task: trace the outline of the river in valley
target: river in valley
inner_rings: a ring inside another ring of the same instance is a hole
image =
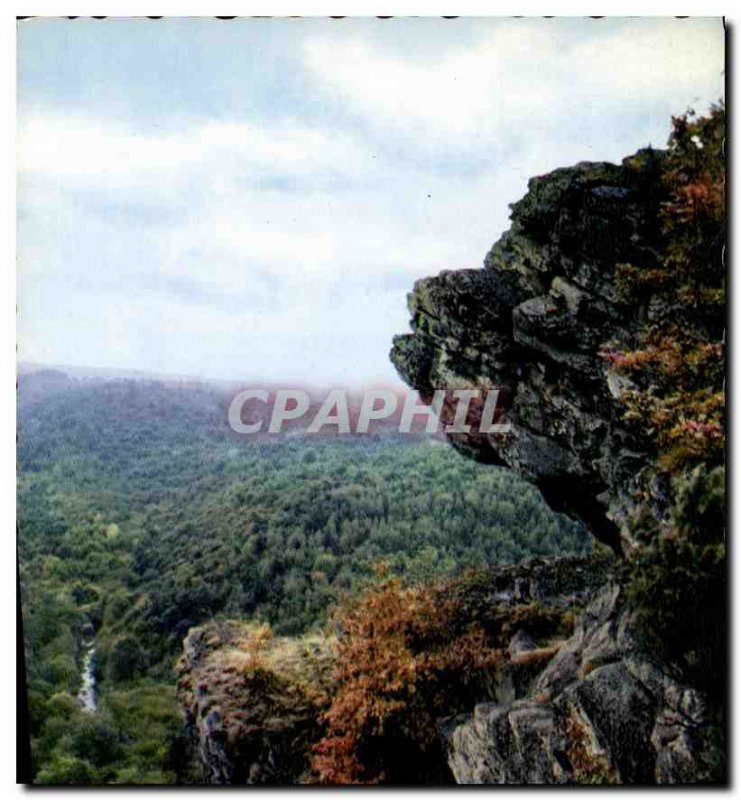
[[[91,713],[96,711],[95,679],[94,668],[94,662],[95,650],[94,643],[90,643],[85,646],[81,678],[82,678],[82,684],[78,694],[78,698],[83,706],[83,710]]]

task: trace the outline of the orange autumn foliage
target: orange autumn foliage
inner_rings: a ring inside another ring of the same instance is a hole
[[[316,747],[312,766],[317,781],[324,784],[443,783],[449,780],[437,726],[440,718],[467,710],[490,695],[507,656],[505,649],[515,627],[526,627],[536,633],[551,633],[564,627],[563,613],[530,605],[499,607],[483,596],[476,600],[475,578],[468,576],[447,585],[421,588],[403,588],[397,580],[388,580],[347,603],[337,616],[341,632],[335,672],[336,692],[324,718],[326,734]],[[555,648],[548,651],[548,658],[556,652]]]

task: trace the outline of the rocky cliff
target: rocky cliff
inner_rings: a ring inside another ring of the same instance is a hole
[[[604,351],[635,347],[641,326],[672,313],[656,295],[627,302],[618,271],[621,263],[650,273],[659,263],[661,228],[660,214],[662,153],[645,149],[620,164],[584,163],[531,179],[527,195],[512,206],[511,227],[488,252],[482,269],[447,272],[418,281],[409,297],[412,333],[395,337],[390,357],[404,380],[428,400],[435,389],[499,388],[505,399],[504,420],[512,426],[508,435],[449,434],[452,445],[482,462],[508,465],[538,484],[550,506],[582,520],[596,537],[621,555],[637,548],[632,526],[638,491],[660,525],[665,511],[664,487],[654,469],[655,451],[642,427],[626,424],[619,396],[630,385],[608,365]],[[508,702],[486,703],[444,727],[451,769],[459,783],[511,783],[590,782],[665,783],[709,780],[714,773],[713,731],[702,694],[679,683],[640,642],[635,616],[624,607],[618,583],[606,585],[581,618],[574,634],[524,695]],[[443,422],[452,421],[452,408],[443,406]]]
[[[640,324],[658,311],[650,303],[623,302],[615,268],[623,262],[648,270],[656,265],[660,233],[658,192],[662,152],[643,150],[617,164],[583,163],[531,179],[527,195],[512,206],[511,226],[485,257],[484,268],[449,271],[418,281],[409,297],[412,333],[395,337],[390,357],[404,380],[428,399],[435,389],[499,388],[505,400],[503,417],[513,427],[509,434],[450,434],[452,445],[483,462],[509,465],[537,484],[552,507],[582,520],[597,538],[618,552],[632,545],[628,519],[636,479],[645,481],[651,447],[638,429],[629,429],[621,419],[622,410],[616,403],[626,380],[610,370],[599,352],[609,343],[630,345]]]

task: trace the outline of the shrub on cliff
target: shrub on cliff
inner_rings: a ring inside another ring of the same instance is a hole
[[[346,603],[337,616],[341,635],[335,670],[336,691],[324,719],[328,732],[315,748],[313,767],[317,781],[327,784],[402,783],[438,784],[452,781],[441,748],[437,725],[440,718],[469,710],[477,702],[491,696],[500,669],[508,657],[506,649],[515,629],[526,629],[532,637],[551,643],[549,638],[571,632],[572,616],[531,604],[512,606],[493,603],[485,580],[473,572],[451,583],[422,588],[403,588],[397,579],[387,580]],[[534,652],[540,662],[552,658],[558,647],[543,647]]]
[[[709,470],[704,466],[698,466],[691,473],[678,476],[672,483],[676,499],[670,511],[672,527],[668,533],[658,533],[653,542],[635,553],[626,566],[628,600],[638,611],[640,622],[651,648],[669,668],[674,668],[678,675],[704,691],[717,704],[722,701],[726,688],[725,679],[727,606],[724,529],[725,499],[725,475],[722,466]]]

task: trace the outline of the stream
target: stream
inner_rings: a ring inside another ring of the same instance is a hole
[[[91,713],[96,711],[94,663],[95,649],[93,641],[85,646],[81,678],[82,678],[82,685],[78,693],[78,697],[83,707],[84,711]]]

